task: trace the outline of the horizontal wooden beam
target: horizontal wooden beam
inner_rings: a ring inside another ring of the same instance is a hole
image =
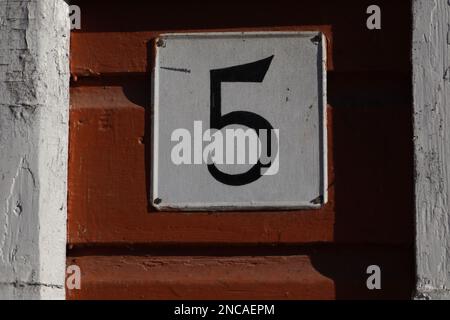
[[[191,256],[154,256],[146,255],[141,252],[125,255],[118,253],[106,256],[94,255],[70,257],[67,263],[79,265],[81,272],[81,290],[72,290],[68,292],[68,299],[249,299],[373,299],[377,298],[392,299],[408,299],[411,295],[413,275],[412,263],[413,255],[410,249],[392,248],[371,248],[367,246],[350,249],[322,248],[309,255],[261,256],[205,256],[201,255]],[[368,277],[366,270],[372,263],[381,267],[382,290],[368,290],[366,283]]]

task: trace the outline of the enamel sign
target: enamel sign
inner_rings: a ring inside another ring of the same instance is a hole
[[[317,32],[254,32],[250,33],[223,33],[165,34],[155,40],[155,62],[153,82],[153,136],[152,183],[151,198],[154,206],[159,210],[280,210],[306,208],[320,208],[327,200],[326,129],[326,49],[324,36]]]

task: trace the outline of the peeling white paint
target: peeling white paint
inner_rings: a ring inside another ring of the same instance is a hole
[[[68,143],[69,67],[68,56],[70,28],[68,5],[62,0],[0,0],[0,273],[0,299],[64,299],[66,226],[67,147]]]
[[[449,30],[450,14],[450,0],[414,0],[413,5],[414,24],[413,29],[413,68],[415,159],[416,180],[415,184],[416,220],[416,250],[417,272],[416,299],[450,299],[450,175],[450,85],[448,71],[450,67],[450,34]]]

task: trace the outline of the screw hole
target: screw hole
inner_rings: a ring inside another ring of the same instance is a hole
[[[165,43],[163,39],[158,39],[156,42],[156,46],[159,47],[165,47]]]

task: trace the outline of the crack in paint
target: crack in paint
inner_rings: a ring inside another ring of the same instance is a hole
[[[16,280],[18,281],[10,282],[0,282],[0,286],[12,286],[16,288],[19,287],[44,287],[58,289],[64,289],[64,286],[62,285],[49,284],[36,282],[27,282]]]
[[[160,67],[160,69],[164,69],[164,70],[180,72],[185,73],[191,73],[191,70],[189,69],[184,68],[180,68],[164,67]]]
[[[0,257],[3,263],[8,262],[9,262],[9,260],[5,260],[5,255],[4,251],[6,240],[8,236],[9,232],[9,212],[10,204],[11,200],[14,195],[15,185],[16,187],[16,182],[20,175],[20,172],[23,166],[24,161],[24,157],[21,157],[15,174],[12,180],[9,191],[8,196],[6,199],[5,209],[4,214],[5,219],[4,226],[4,230],[2,239],[0,242]]]
[[[15,261],[18,249],[18,247],[11,248],[9,254],[5,253],[7,246],[7,240],[12,238],[10,227],[11,222],[10,219],[12,214],[19,220],[23,210],[23,205],[20,197],[21,195],[16,192],[16,188],[18,180],[23,176],[23,171],[29,174],[34,189],[36,186],[36,182],[34,174],[30,168],[26,158],[22,156],[19,161],[17,168],[11,182],[7,198],[6,199],[4,211],[4,220],[3,232],[2,237],[0,243],[0,258],[3,263],[11,263]],[[16,195],[19,198],[13,201],[13,199]]]

